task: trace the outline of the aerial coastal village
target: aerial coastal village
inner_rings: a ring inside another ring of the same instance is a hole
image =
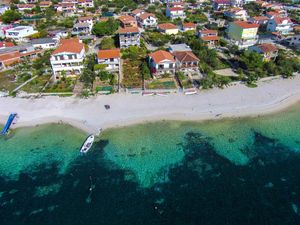
[[[17,96],[24,97],[49,95],[68,96],[76,95],[86,97],[93,95],[120,93],[127,93],[147,95],[166,95],[171,93],[194,94],[201,94],[202,90],[216,87],[221,88],[238,83],[255,88],[259,80],[277,77],[290,78],[300,74],[300,4],[298,0],[275,1],[247,0],[116,0],[109,1],[99,0],[55,0],[49,1],[27,0],[0,1],[0,96]]]

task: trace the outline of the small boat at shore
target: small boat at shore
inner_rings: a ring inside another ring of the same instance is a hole
[[[91,148],[93,144],[95,138],[94,135],[89,135],[86,139],[81,148],[80,151],[81,154],[86,154]]]

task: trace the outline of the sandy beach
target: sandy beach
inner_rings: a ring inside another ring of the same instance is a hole
[[[292,79],[276,79],[265,81],[260,81],[257,88],[249,88],[242,84],[236,84],[226,88],[222,89],[201,90],[198,95],[194,95],[186,96],[180,93],[166,96],[144,96],[136,94],[117,94],[93,97],[88,99],[82,99],[74,97],[45,97],[38,99],[27,99],[6,97],[0,99],[0,123],[4,124],[10,112],[16,112],[19,116],[17,123],[14,127],[34,126],[40,124],[61,122],[70,124],[87,132],[92,133],[97,132],[100,128],[104,129],[113,127],[122,126],[149,121],[168,120],[197,120],[197,121],[232,117],[255,116],[278,111],[287,107],[300,101],[300,75]],[[106,110],[103,106],[108,103],[112,109]]]

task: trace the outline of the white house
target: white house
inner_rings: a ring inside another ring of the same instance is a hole
[[[281,34],[286,34],[290,33],[293,29],[292,26],[293,24],[289,17],[282,18],[280,17],[275,17],[272,19],[270,19],[267,25],[267,31],[274,32],[279,32]]]
[[[108,50],[99,50],[97,57],[98,64],[102,64],[106,65],[106,70],[110,72],[119,72],[120,68],[120,57],[121,59],[120,53],[120,49],[112,49]]]
[[[10,9],[11,8],[7,5],[1,5],[0,8],[0,13],[1,15],[6,11]]]
[[[26,41],[26,38],[34,34],[38,33],[38,31],[34,30],[33,27],[29,26],[19,26],[17,27],[11,28],[6,30],[6,38],[16,40],[14,41],[19,42]]]
[[[182,23],[181,27],[181,31],[183,32],[190,31],[196,31],[196,24],[194,23],[188,22],[186,23]]]
[[[166,16],[172,19],[172,20],[175,19],[179,18],[180,19],[185,19],[186,17],[186,15],[183,8],[178,6],[176,7],[167,7],[166,10]]]
[[[38,39],[34,39],[29,42],[34,46],[35,49],[49,49],[56,48],[58,43],[58,41],[52,38],[40,38]]]
[[[85,56],[85,50],[84,45],[78,38],[75,38],[71,39],[61,39],[59,45],[53,52],[50,59],[51,64],[54,76],[55,79],[59,79],[59,76],[62,71],[65,71],[67,76],[71,75],[75,75],[80,73],[84,66],[83,64]]]
[[[85,8],[89,8],[94,7],[94,3],[93,0],[78,0],[78,6]]]
[[[288,38],[284,39],[284,42],[290,46],[298,46],[299,48],[300,44],[300,35],[293,35],[295,36],[287,37]]]
[[[151,73],[156,76],[158,76],[164,74],[164,73],[175,74],[176,65],[176,61],[173,55],[170,53],[166,51],[162,50],[158,50],[158,51],[152,53],[148,55],[148,62],[150,69]]]
[[[244,20],[246,21],[248,16],[247,13],[247,11],[241,8],[232,8],[224,12],[224,15],[235,20]]]
[[[157,25],[157,19],[155,15],[151,13],[143,13],[138,16],[136,16],[136,20],[137,20],[139,26],[145,28],[152,27],[156,27]]]

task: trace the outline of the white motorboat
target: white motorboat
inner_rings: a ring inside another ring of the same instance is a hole
[[[95,138],[94,135],[89,135],[83,144],[80,150],[80,153],[84,154],[88,152],[92,146]]]

